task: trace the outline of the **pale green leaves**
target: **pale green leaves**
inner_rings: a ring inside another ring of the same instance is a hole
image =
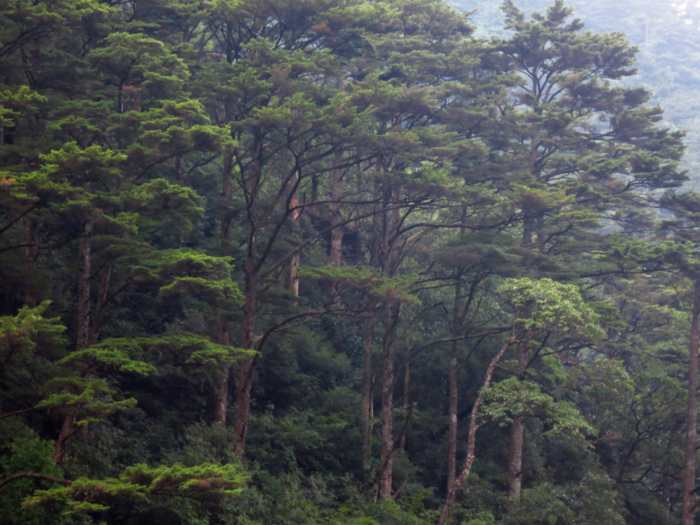
[[[551,396],[541,391],[539,385],[512,377],[496,384],[482,393],[483,399],[480,416],[483,420],[497,422],[504,427],[517,418],[525,418],[537,417],[546,421],[551,428],[544,435],[552,437],[574,437],[583,438],[596,435],[596,431],[580,414],[573,404],[562,401],[557,401]]]
[[[598,326],[599,316],[592,308],[583,301],[577,286],[564,284],[548,279],[533,280],[528,278],[506,280],[497,290],[512,309],[514,325],[520,325],[526,330],[532,333],[555,332],[569,336],[595,341],[604,335],[602,329]]]

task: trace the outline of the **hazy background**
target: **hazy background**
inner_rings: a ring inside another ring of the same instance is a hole
[[[664,124],[669,127],[683,129],[687,132],[686,142],[688,147],[683,166],[690,170],[691,183],[687,186],[700,190],[700,0],[616,0],[570,0],[565,4],[575,8],[575,15],[583,20],[587,28],[596,32],[620,31],[626,33],[630,41],[639,48],[638,60],[638,75],[626,81],[634,85],[643,85],[654,92],[652,103],[659,104],[666,110]],[[461,10],[477,10],[470,19],[477,27],[476,36],[485,37],[492,35],[504,36],[502,14],[500,10],[501,0],[447,0],[450,4]],[[555,0],[514,0],[515,4],[528,15],[535,11],[545,11]]]

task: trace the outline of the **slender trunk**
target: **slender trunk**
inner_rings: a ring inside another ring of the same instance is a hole
[[[452,345],[452,351],[449,365],[448,390],[449,405],[448,406],[448,415],[449,421],[447,441],[448,468],[447,477],[447,487],[448,489],[455,483],[457,466],[456,462],[457,450],[458,415],[458,386],[457,381],[458,377],[457,346],[456,340]]]
[[[221,425],[225,425],[227,416],[228,406],[228,394],[230,373],[230,369],[229,365],[224,364],[219,375],[216,396],[215,417],[214,422]],[[226,346],[230,346],[230,339],[227,327],[227,321],[226,316],[222,315],[219,319],[217,329],[217,343]]]
[[[293,255],[290,262],[290,268],[289,275],[288,288],[297,298],[299,295],[299,277],[298,273],[300,262],[300,256],[297,252],[297,254]]]
[[[410,360],[405,363],[404,376],[403,403],[404,425],[400,439],[399,448],[401,451],[405,451],[407,427],[410,416],[409,412],[410,406],[410,398],[409,394],[410,390]]]
[[[343,228],[339,225],[342,223],[341,206],[340,199],[342,195],[343,188],[342,177],[342,170],[337,169],[333,171],[333,178],[331,190],[331,204],[330,217],[331,237],[329,259],[330,265],[334,267],[340,267],[342,263],[342,248]]]
[[[385,333],[383,349],[381,428],[381,468],[379,478],[379,497],[382,501],[391,499],[392,493],[393,469],[394,440],[393,429],[393,402],[394,378],[395,372],[394,365],[396,345],[396,333],[400,308],[399,304],[394,304],[387,311],[385,323]]]
[[[511,424],[510,431],[510,437],[508,449],[508,464],[507,477],[509,498],[514,502],[519,502],[522,486],[522,458],[524,443],[524,417],[516,417]],[[524,343],[519,343],[516,347],[516,356],[518,365],[517,370],[520,376],[524,373],[527,367],[527,345]]]
[[[343,194],[343,170],[337,167],[332,171],[332,177],[330,215],[331,237],[329,259],[329,264],[336,268],[342,266],[342,247],[343,233],[341,207],[340,200]],[[337,304],[340,299],[338,295],[337,284],[334,284],[333,297],[333,304]],[[335,166],[340,166],[343,156],[341,152],[335,153]],[[346,81],[345,77],[339,78],[339,90],[344,90]]]
[[[377,322],[375,315],[371,314],[365,323],[363,367],[363,373],[361,391],[362,415],[362,437],[363,467],[367,467],[370,458],[371,450],[372,422],[374,415],[373,390],[374,392],[373,369],[374,335]],[[377,266],[380,240],[378,233],[379,221],[376,204],[373,207],[375,212],[372,216],[372,236],[370,248],[370,266],[374,268]],[[369,304],[366,308],[371,309],[377,305]],[[374,185],[376,191],[379,185]]]
[[[38,249],[35,245],[36,239],[36,221],[29,219],[27,223],[25,235],[25,242],[27,246],[25,254],[25,260],[26,268],[30,273],[34,270],[38,256]],[[36,295],[36,289],[34,284],[30,284],[25,289],[25,296],[24,301],[26,306],[31,307],[37,306],[38,302]]]
[[[85,226],[85,237],[80,239],[78,248],[79,264],[77,308],[77,332],[76,351],[88,347],[90,334],[90,284],[89,280],[91,272],[91,250],[88,239],[92,235],[93,225],[90,219]],[[57,465],[62,465],[65,459],[68,440],[72,437],[76,430],[75,426],[81,405],[70,406],[64,420],[52,456]]]
[[[227,256],[230,252],[230,228],[232,217],[230,206],[232,197],[234,192],[232,175],[233,167],[233,160],[231,152],[227,150],[224,155],[223,161],[221,193],[222,197],[221,221],[220,225],[219,238],[221,253]],[[221,425],[226,425],[228,409],[229,382],[232,368],[227,364],[223,364],[218,377],[218,383],[216,387],[216,392],[214,422]],[[216,339],[219,345],[230,346],[230,336],[227,325],[227,314],[221,314],[218,321]]]
[[[523,232],[521,245],[524,247],[531,247],[534,242],[535,232],[535,222],[533,218],[527,216],[527,213],[523,221]]]
[[[371,444],[371,423],[373,399],[372,390],[373,355],[374,345],[374,333],[376,325],[376,320],[374,316],[370,316],[365,323],[363,367],[361,390],[362,430],[362,450],[363,466],[366,466],[369,460]]]
[[[288,286],[288,288],[297,298],[299,294],[299,278],[298,271],[300,263],[300,255],[297,251],[292,257],[290,263]],[[293,234],[296,238],[296,230],[298,229],[299,211],[294,209],[291,214],[291,223],[294,234]],[[290,200],[290,204],[292,208],[296,208],[299,204],[298,198],[295,193]],[[299,177],[298,172],[294,177]]]
[[[522,479],[521,475],[522,467],[522,457],[524,441],[524,417],[516,417],[511,424],[510,431],[510,438],[508,450],[508,468],[507,477],[509,497],[513,502],[519,501],[522,485]]]
[[[697,450],[697,423],[698,401],[697,397],[698,383],[698,352],[700,341],[700,328],[699,324],[700,310],[700,279],[696,279],[694,285],[693,309],[692,313],[689,346],[688,395],[687,414],[687,433],[683,477],[682,518],[682,525],[694,525],[694,497],[696,472]]]
[[[476,434],[479,427],[477,423],[480,407],[483,395],[479,394],[472,408],[470,415],[470,421],[468,434],[467,453],[464,469],[448,489],[445,501],[438,520],[437,525],[445,525],[451,514],[457,490],[465,483],[469,476],[475,459],[475,452]],[[491,381],[497,365],[507,350],[513,344],[513,340],[504,345],[492,360],[486,372],[482,388],[482,392],[490,388]]]
[[[545,227],[545,223],[544,216],[539,216],[536,221],[537,227],[537,247],[540,253],[545,254],[547,253],[547,237],[544,229]]]
[[[254,361],[254,355],[244,359],[239,368],[237,378],[235,411],[233,427],[236,452],[239,456],[243,456],[245,452],[245,443],[250,405],[252,372]],[[253,345],[256,316],[257,292],[257,278],[253,255],[255,251],[255,234],[251,231],[248,241],[248,253],[245,265],[246,280],[245,285],[245,298],[243,316],[241,345],[242,349],[252,349]]]
[[[100,284],[97,300],[95,307],[95,313],[93,318],[92,327],[90,331],[89,343],[90,345],[94,344],[98,341],[102,325],[102,318],[105,305],[107,301],[113,268],[113,265],[110,261],[106,266],[103,272]]]
[[[232,174],[233,170],[233,163],[232,154],[228,151],[225,152],[223,161],[221,194],[222,196],[222,203],[220,217],[221,222],[219,236],[221,249],[223,254],[228,254],[229,250],[230,236],[230,227],[233,217],[231,211],[231,202],[234,191]]]
[[[87,347],[89,343],[90,327],[90,284],[89,280],[91,272],[91,249],[89,243],[89,237],[92,232],[92,223],[88,222],[85,227],[86,237],[80,239],[78,252],[79,260],[78,292],[77,303],[77,349],[79,350]]]

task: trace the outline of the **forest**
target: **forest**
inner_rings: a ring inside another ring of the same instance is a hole
[[[691,14],[639,0],[659,17],[623,18],[624,3],[589,25],[603,3],[597,0],[571,5],[562,1],[494,1],[392,0],[3,0],[0,4],[0,525],[692,525],[700,522],[697,450],[700,324],[700,192],[700,144],[693,104],[695,43],[675,57],[672,38],[695,31]],[[675,34],[663,24],[685,15]]]

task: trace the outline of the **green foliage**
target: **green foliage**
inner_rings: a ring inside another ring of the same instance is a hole
[[[44,318],[45,314],[50,305],[50,301],[45,301],[33,308],[26,306],[20,309],[16,316],[0,317],[0,353],[3,357],[3,368],[11,364],[12,360],[18,360],[37,351],[39,347],[48,348],[59,348],[65,344],[64,334],[65,326],[61,323],[59,318]]]
[[[471,478],[456,494],[454,523],[674,523],[683,448],[689,282],[696,275],[698,195],[673,192],[687,177],[681,170],[682,133],[668,129],[649,92],[632,86],[637,51],[621,33],[590,32],[562,0],[531,16],[519,8],[544,7],[534,0],[503,3],[504,18],[485,28],[472,25],[482,14],[495,17],[494,4],[466,17],[439,0],[249,0],[113,2],[91,0],[7,1],[0,6],[0,365],[0,523],[435,524],[447,491],[447,457],[462,465],[470,411],[481,394],[479,430]],[[520,503],[515,506],[505,493],[510,423],[524,420]],[[480,392],[477,380],[493,370],[491,387]],[[480,37],[498,24],[500,38]]]
[[[0,427],[0,433],[4,436],[14,432],[8,443],[2,443],[4,453],[0,465],[2,469],[3,477],[27,471],[61,477],[61,473],[51,458],[52,444],[40,438],[29,429],[20,425],[9,424],[3,421]],[[25,509],[21,507],[22,501],[37,489],[50,487],[51,483],[29,478],[16,481],[0,490],[0,519],[2,523],[35,525],[44,524],[59,524],[67,521],[60,515],[64,507],[59,503],[48,506],[42,509]]]
[[[512,422],[514,418],[520,418],[539,417],[547,421],[551,427],[544,435],[552,438],[561,437],[583,438],[596,435],[596,431],[580,414],[573,404],[563,401],[556,401],[549,395],[542,392],[538,385],[515,378],[508,378],[483,392],[483,404],[480,414],[486,421],[494,421],[504,426]]]
[[[39,491],[25,501],[23,506],[28,509],[38,508],[58,502],[65,503],[68,514],[101,511],[108,509],[108,505],[99,502],[122,498],[152,501],[162,498],[196,498],[202,500],[230,497],[238,494],[245,479],[239,466],[234,464],[222,466],[203,464],[192,468],[177,464],[172,466],[160,466],[152,469],[144,465],[136,465],[128,468],[118,478],[101,480],[76,479],[70,486],[55,489]]]
[[[599,315],[589,306],[585,304],[578,289],[575,285],[570,285],[559,283],[547,278],[536,280],[525,278],[506,280],[497,290],[512,308],[515,315],[514,324],[523,326],[526,330],[534,332],[553,331],[574,337],[583,337],[594,341],[603,335],[598,325]]]

